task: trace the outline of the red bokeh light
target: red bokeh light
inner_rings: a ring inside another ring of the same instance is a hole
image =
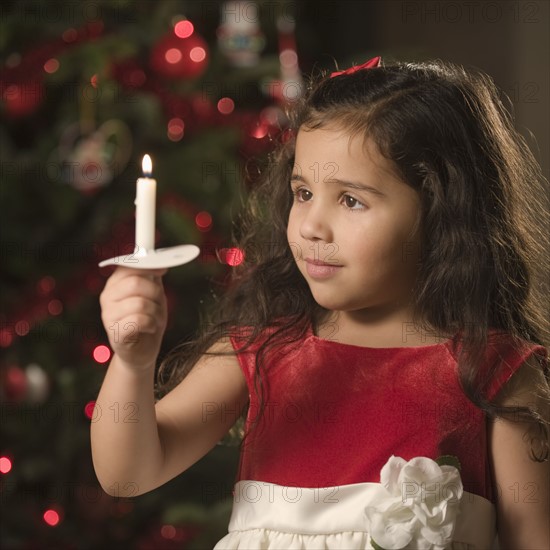
[[[12,343],[13,341],[13,335],[9,329],[5,328],[0,330],[0,347],[8,348]]]
[[[235,108],[234,102],[231,98],[225,97],[219,100],[217,104],[218,111],[223,114],[229,114],[234,111],[234,106]]]
[[[107,346],[103,345],[99,345],[94,348],[93,353],[93,357],[95,361],[102,364],[106,362],[110,359],[111,355],[111,351]]]
[[[194,62],[198,63],[203,61],[206,57],[207,54],[206,49],[200,46],[195,46],[197,47],[192,48],[189,54],[189,58]]]
[[[53,74],[54,73],[58,70],[60,65],[58,60],[54,58],[51,58],[44,63],[44,71],[49,74]]]
[[[194,31],[194,27],[192,23],[188,20],[182,20],[177,23],[174,28],[175,34],[180,38],[187,38],[192,35]]]
[[[49,509],[44,512],[43,517],[44,521],[49,525],[51,526],[55,526],[59,523],[60,519],[59,515],[56,511],[52,509]]]
[[[237,248],[228,248],[225,258],[227,264],[231,266],[235,266],[239,265],[243,262],[244,258],[244,253],[241,249]]]
[[[6,456],[2,456],[1,458],[0,456],[0,473],[5,474],[7,474],[12,468],[12,464],[11,460],[7,457]]]
[[[167,137],[172,141],[178,141],[183,138],[185,125],[183,120],[180,118],[173,118],[168,122]]]
[[[61,301],[57,299],[52,299],[54,300],[50,300],[47,307],[48,311],[51,315],[58,315],[62,312],[63,308]]]
[[[211,215],[207,212],[206,211],[202,211],[197,214],[195,218],[195,222],[197,226],[200,230],[206,230],[210,228],[212,224],[212,219]]]
[[[85,405],[84,409],[84,413],[87,418],[91,419],[93,418],[94,410],[96,402],[94,401],[90,401]]]

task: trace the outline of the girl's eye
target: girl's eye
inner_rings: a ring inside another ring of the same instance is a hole
[[[347,209],[351,211],[360,211],[365,209],[365,205],[350,195],[345,194],[341,196],[344,200],[344,204]],[[297,189],[292,191],[293,196],[295,201],[300,202],[305,202],[310,199],[311,192],[306,189],[302,188]],[[308,194],[309,196],[304,197],[304,194]]]
[[[305,189],[301,188],[299,188],[295,190],[292,190],[292,193],[296,201],[297,200],[299,202],[303,202],[305,201],[299,199],[303,199],[303,197],[302,193],[311,193]]]
[[[364,205],[359,201],[353,197],[349,195],[344,195],[344,200],[346,204],[350,209],[351,210],[360,210],[364,209]],[[353,208],[354,205],[359,205],[359,208]],[[352,205],[350,207],[350,201]]]

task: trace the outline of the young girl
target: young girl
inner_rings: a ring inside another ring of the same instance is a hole
[[[546,213],[544,180],[522,137],[516,132],[490,78],[442,62],[382,64],[378,57],[360,66],[318,77],[292,115],[290,138],[282,142],[262,182],[251,191],[237,244],[246,256],[197,341],[178,346],[161,365],[155,402],[155,365],[167,319],[161,272],[116,268],[101,296],[102,318],[115,352],[97,401],[104,408],[117,401],[138,404],[138,423],[93,422],[91,428],[94,467],[105,491],[125,496],[146,493],[175,477],[199,460],[246,414],[245,432],[228,533],[215,549],[303,548],[550,549],[548,447],[549,404],[548,323],[543,314],[546,295],[534,267],[547,274],[548,247],[541,216]],[[115,323],[121,328],[118,342],[108,328]]]

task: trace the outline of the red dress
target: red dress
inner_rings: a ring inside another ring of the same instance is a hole
[[[491,479],[487,440],[486,415],[465,396],[459,384],[457,365],[457,352],[451,339],[439,344],[413,347],[381,348],[362,347],[319,338],[310,328],[304,340],[269,355],[263,377],[265,388],[265,408],[261,422],[251,433],[241,450],[239,470],[236,481],[253,480],[284,486],[308,488],[330,487],[364,483],[380,483],[381,470],[392,455],[408,461],[416,457],[428,457],[434,460],[443,455],[453,455],[459,459],[461,466],[460,474],[465,491],[494,503],[495,497]],[[501,338],[488,346],[486,366],[498,360],[499,370],[486,395],[491,400],[523,362],[534,353],[547,358],[546,347],[526,343],[520,351],[514,349],[509,340]],[[254,385],[255,350],[259,343],[251,350],[237,355],[249,388],[250,402],[247,425],[258,415],[259,404]],[[237,350],[241,340],[236,335],[230,339]]]

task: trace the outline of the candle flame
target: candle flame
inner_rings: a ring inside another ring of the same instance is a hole
[[[152,174],[152,162],[151,157],[147,154],[145,154],[142,161],[142,170],[144,174],[144,175],[149,176]]]

